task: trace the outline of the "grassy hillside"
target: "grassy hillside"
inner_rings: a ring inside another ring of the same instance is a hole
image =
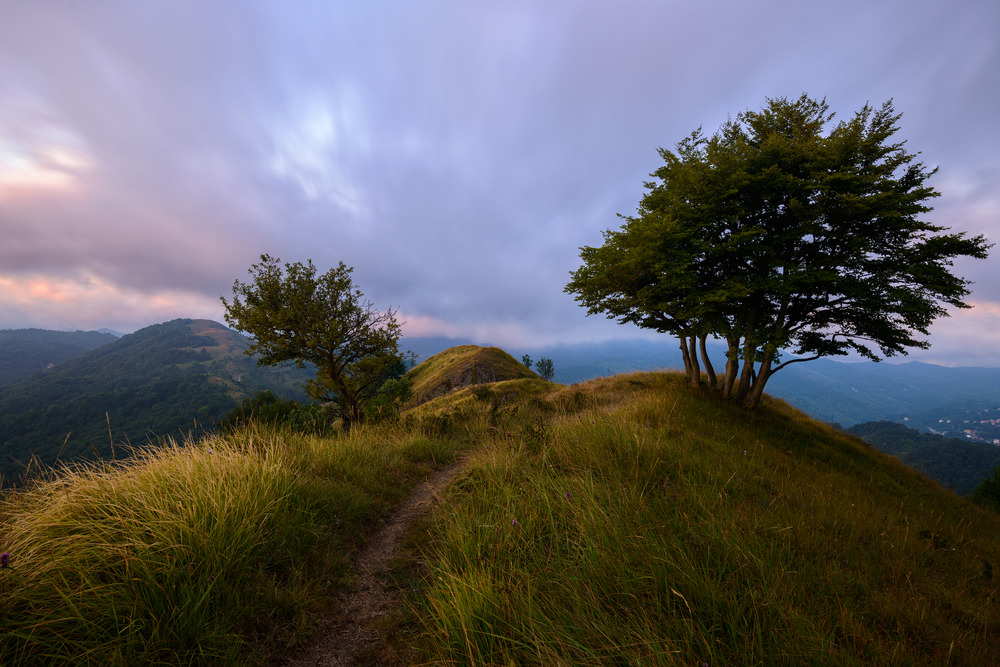
[[[647,373],[603,378],[567,387],[525,379],[465,388],[417,407],[396,424],[367,425],[330,439],[252,430],[152,452],[123,466],[68,474],[6,499],[0,507],[0,550],[10,555],[0,574],[0,664],[59,664],[69,657],[92,664],[257,664],[306,639],[333,592],[346,586],[344,560],[352,545],[430,467],[467,449],[465,468],[413,538],[414,559],[398,568],[399,585],[412,593],[409,617],[382,629],[402,663],[566,665],[881,664],[990,664],[1000,652],[997,566],[1000,562],[1000,521],[855,438],[814,422],[781,401],[768,401],[753,415],[686,387],[680,375]]]
[[[151,326],[69,360],[48,371],[7,386],[0,395],[0,483],[16,482],[34,461],[45,465],[94,457],[113,458],[128,452],[122,442],[144,443],[150,435],[178,435],[215,422],[239,404],[241,400],[267,388],[288,398],[306,398],[300,387],[311,373],[291,368],[258,368],[255,361],[243,354],[248,340],[219,324],[203,320],[176,320]]]
[[[998,582],[993,570],[1000,556],[1000,521],[857,440],[811,420],[780,401],[770,401],[755,415],[683,388],[679,376],[646,374],[600,380],[557,391],[534,408],[546,418],[535,427],[503,431],[475,454],[464,478],[453,486],[444,509],[428,523],[424,559],[433,564],[420,605],[430,660],[511,664],[988,664],[1000,651]]]
[[[499,348],[470,345],[461,345],[441,352],[428,359],[409,371],[407,376],[413,380],[413,397],[409,405],[418,405],[447,394],[457,389],[469,386],[522,378],[527,379],[539,379],[539,376]]]

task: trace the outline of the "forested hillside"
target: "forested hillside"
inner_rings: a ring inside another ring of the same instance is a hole
[[[989,444],[919,432],[897,423],[888,421],[860,423],[848,429],[849,433],[856,435],[883,452],[894,456],[907,465],[935,480],[946,488],[950,488],[962,495],[968,495],[978,484],[991,475],[995,467],[1000,465],[1000,448]]]
[[[78,331],[70,332],[35,329],[14,329],[12,330],[0,330],[0,385],[8,384],[47,369],[51,365],[56,365],[86,352],[116,341],[117,337],[111,334],[93,331]]]
[[[13,482],[22,475],[34,459],[45,465],[80,459],[121,457],[129,451],[122,443],[140,444],[158,436],[175,436],[209,427],[246,398],[266,389],[286,398],[306,399],[300,385],[311,373],[291,367],[257,367],[253,359],[244,355],[247,339],[213,321],[182,319],[148,327],[65,362],[46,372],[7,386],[0,399],[0,472],[5,485]]]

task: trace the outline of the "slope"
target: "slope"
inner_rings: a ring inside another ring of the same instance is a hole
[[[499,419],[416,541],[430,566],[417,617],[425,641],[421,661],[435,664],[576,664],[712,665],[731,664],[990,664],[1000,652],[998,581],[993,569],[1000,561],[999,518],[968,503],[857,439],[816,422],[779,400],[768,400],[757,413],[747,413],[708,394],[687,389],[677,374],[637,374],[601,379],[556,390],[543,399],[525,403],[516,419]]]
[[[992,476],[994,469],[1000,465],[1000,447],[985,443],[965,440],[929,433],[923,433],[894,422],[880,421],[857,424],[849,428],[848,432],[861,438],[881,451],[897,458],[904,463],[962,495],[969,495],[980,482]]]
[[[126,450],[113,444],[129,441],[144,442],[149,435],[174,435],[213,424],[245,398],[266,388],[290,398],[304,398],[299,386],[309,373],[289,368],[257,368],[255,361],[243,354],[249,343],[243,337],[215,322],[183,319],[151,326],[67,361],[43,373],[7,386],[0,400],[0,474],[4,483],[12,483],[25,471],[33,458],[45,466],[85,458],[122,456]]]
[[[516,379],[541,379],[537,375],[500,348],[463,345],[447,349],[433,356],[409,371],[406,376],[413,381],[413,397],[409,403],[411,408],[464,387]]]
[[[70,332],[35,329],[18,329],[14,330],[0,330],[0,385],[12,383],[84,353],[115,341],[117,337],[111,334],[93,331],[78,331]]]

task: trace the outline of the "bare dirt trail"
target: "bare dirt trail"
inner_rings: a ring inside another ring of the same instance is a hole
[[[340,596],[340,612],[338,618],[328,619],[314,644],[292,655],[284,664],[288,667],[320,667],[358,664],[363,655],[365,664],[397,664],[402,661],[389,655],[374,659],[371,654],[381,652],[385,644],[380,631],[380,621],[399,609],[402,603],[402,594],[387,583],[389,562],[399,556],[403,539],[415,520],[430,509],[438,493],[461,469],[463,463],[457,462],[435,472],[426,480],[391,514],[383,525],[369,537],[367,543],[353,558],[354,587]]]

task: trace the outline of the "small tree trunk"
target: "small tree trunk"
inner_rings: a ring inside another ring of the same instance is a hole
[[[716,373],[707,353],[706,344],[707,334],[703,334],[698,337],[701,356],[704,364],[708,379],[708,387],[714,390],[718,385]]]
[[[727,337],[727,347],[728,345],[725,375],[721,389],[722,397],[727,400],[731,397],[733,387],[735,383],[739,367],[738,358],[739,360],[739,338]]]
[[[744,339],[744,357],[742,369],[736,394],[734,398],[735,401],[742,404],[745,400],[750,391],[754,378],[754,347],[751,339],[748,337]]]
[[[742,401],[742,406],[747,409],[756,409],[759,405],[762,399],[764,388],[771,374],[771,367],[774,359],[775,353],[768,350],[765,354],[756,377],[748,393]]]
[[[687,339],[685,336],[680,336],[679,338],[686,377],[689,383],[691,379],[693,371],[692,368],[692,364],[689,351]]]
[[[689,385],[693,387],[700,387],[701,382],[701,374],[697,351],[697,339],[693,336],[688,339],[689,347],[689,351],[688,355],[691,362],[691,370],[688,376]]]

